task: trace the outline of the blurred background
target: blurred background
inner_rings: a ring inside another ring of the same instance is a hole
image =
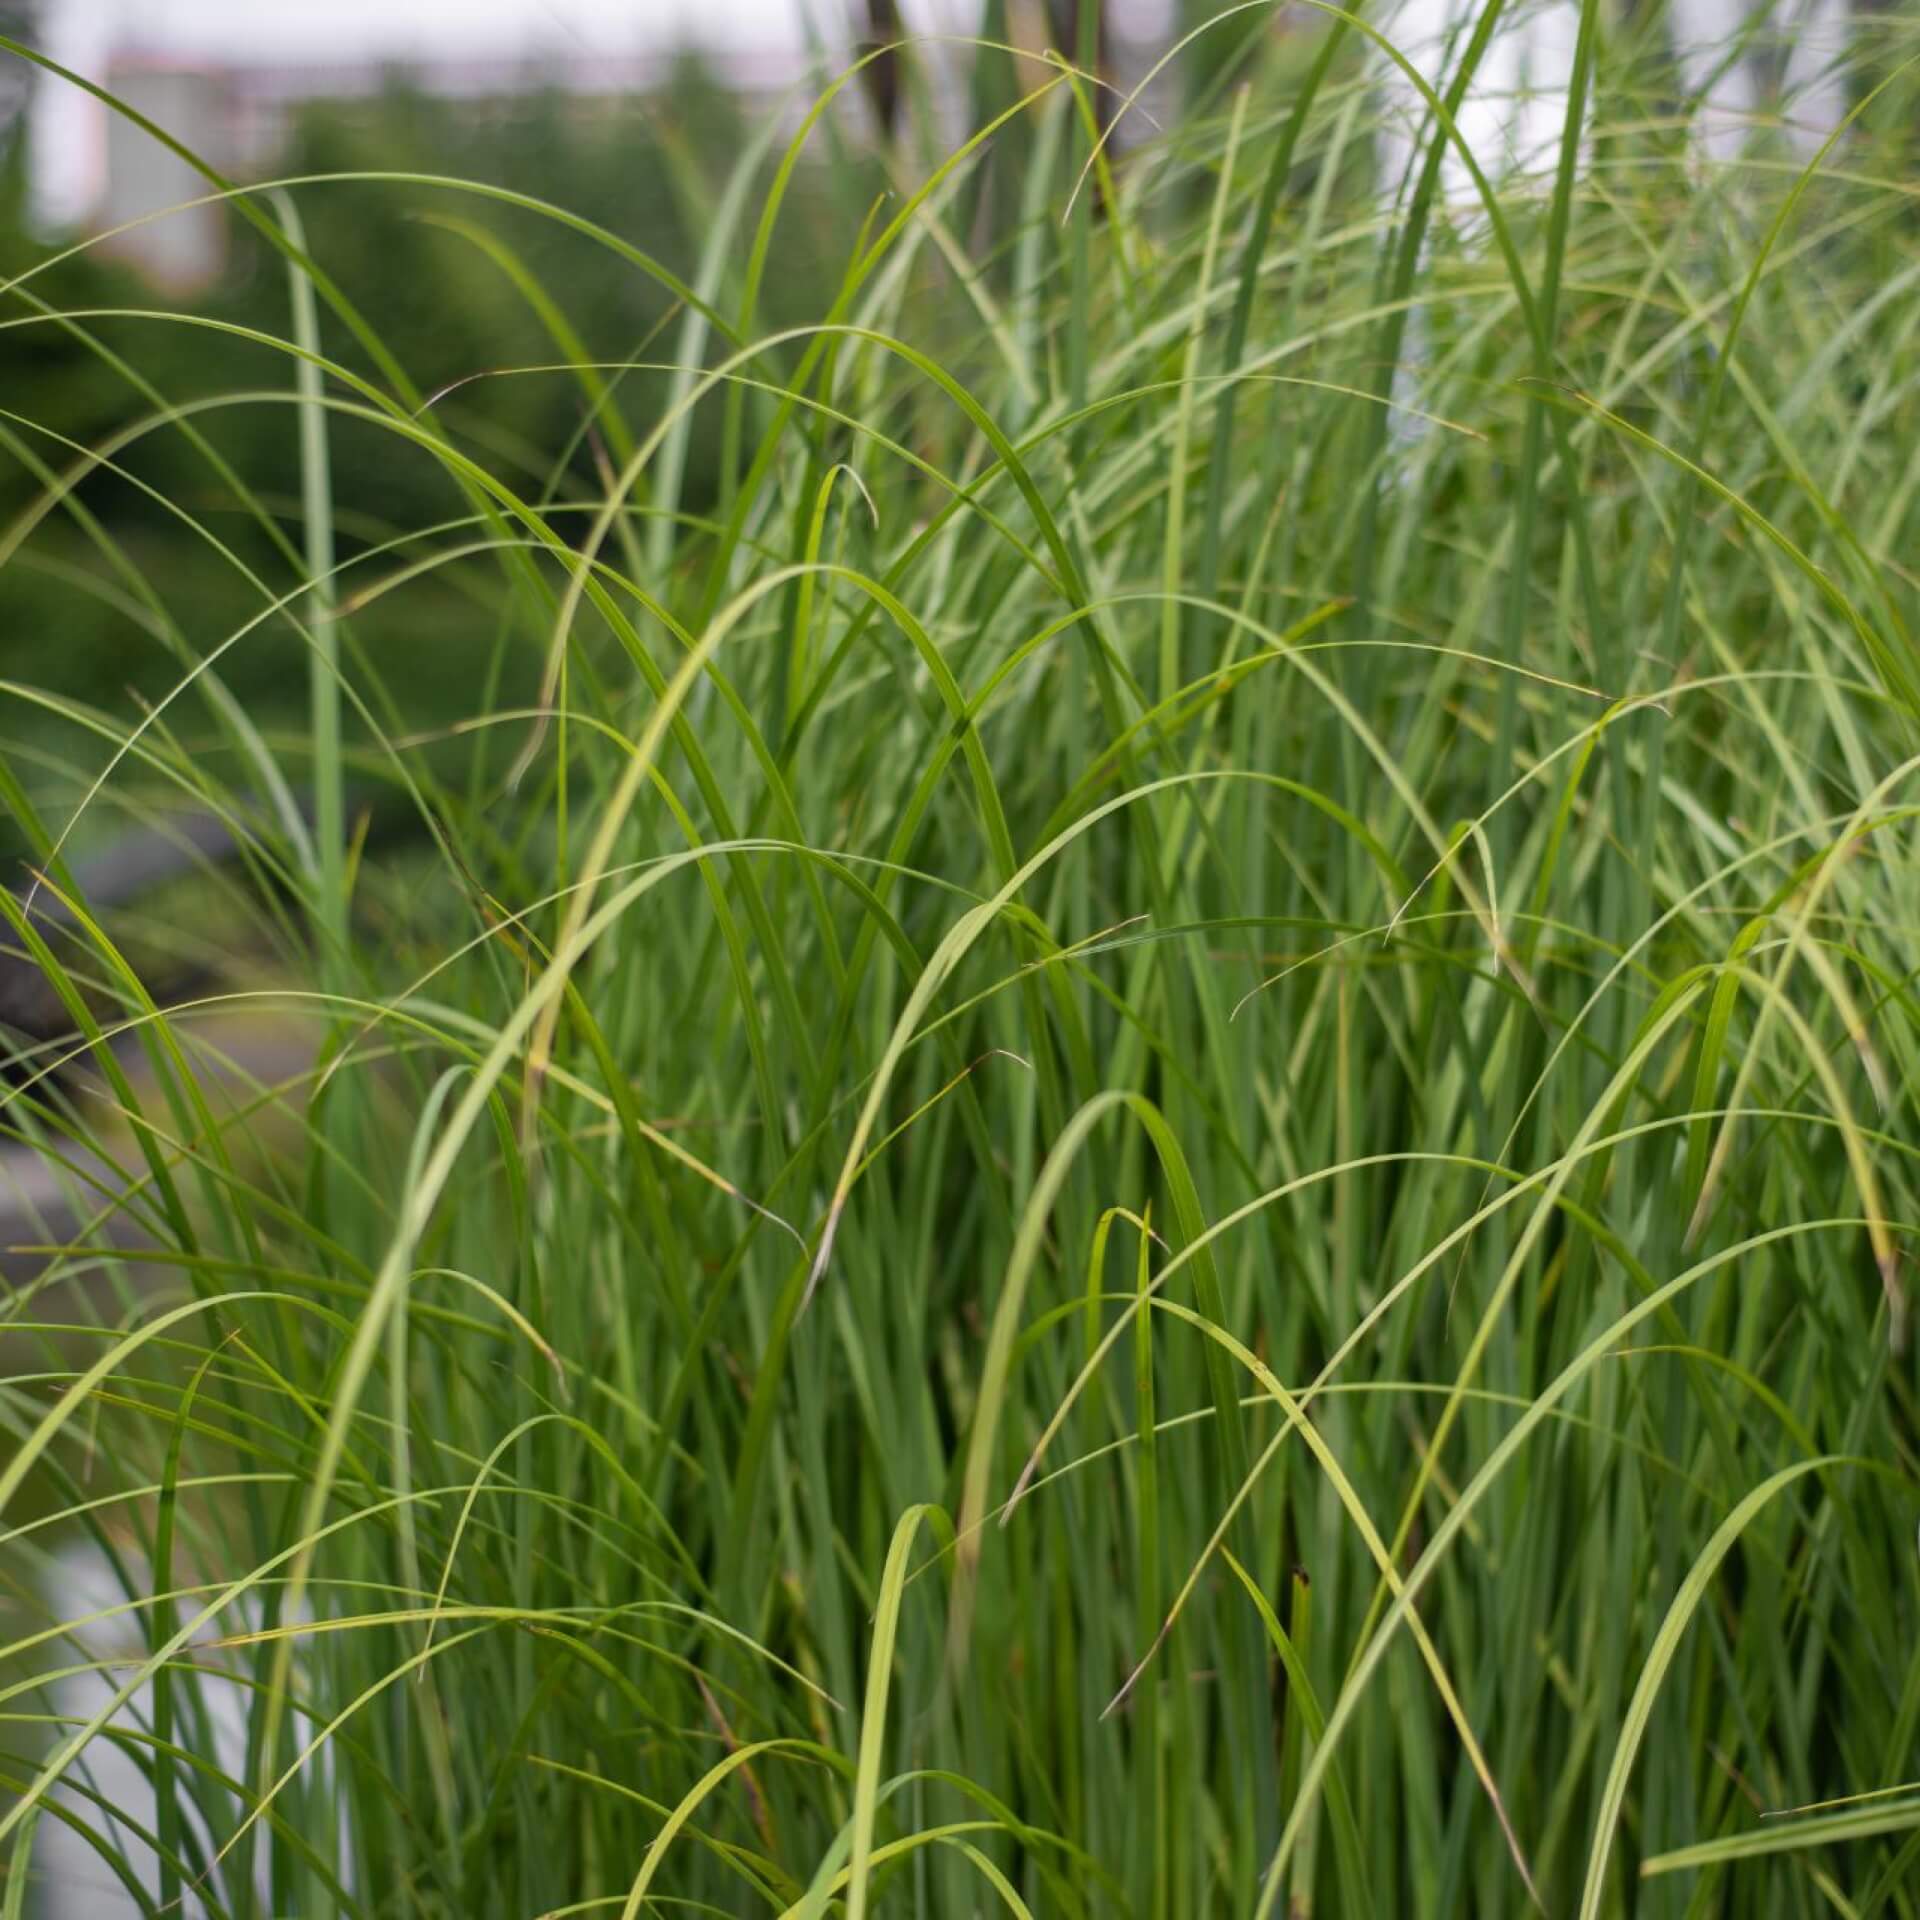
[[[0,30],[124,102],[232,181],[416,171],[490,182],[582,214],[689,277],[745,140],[796,127],[821,86],[866,44],[929,35],[907,62],[883,65],[845,96],[806,154],[768,276],[759,320],[768,333],[824,313],[861,222],[900,164],[931,165],[1017,76],[1011,57],[979,54],[969,35],[1038,47],[1079,43],[1077,0],[203,0],[4,0]],[[100,314],[86,326],[171,406],[289,385],[285,356],[106,311],[157,309],[285,335],[290,301],[285,264],[192,164],[74,82],[10,54],[0,61],[0,264],[10,276],[71,245],[76,251],[15,295],[0,342],[0,384],[24,419],[0,420],[0,524],[33,511],[55,471],[153,410],[74,328],[36,309]],[[584,349],[602,362],[671,357],[669,298],[600,245],[499,205],[371,179],[296,192],[311,249],[424,394],[497,368],[553,361],[556,343],[525,283],[552,288]],[[182,654],[102,574],[96,542],[73,509],[46,514],[0,572],[9,672],[53,694],[131,713],[178,681]],[[76,490],[144,578],[166,580],[170,619],[201,653],[259,606],[239,570],[204,537],[216,525],[244,562],[272,573],[271,541],[210,482],[207,459],[178,431],[141,434]],[[540,487],[591,486],[598,452],[572,379],[478,379],[443,404],[441,417],[498,470]],[[394,716],[427,731],[469,709],[471,687],[447,685],[443,646],[469,617],[455,593],[410,596],[403,633],[378,610],[355,630]],[[367,544],[444,518],[444,478],[367,451],[343,421],[334,451],[341,536]],[[296,527],[298,438],[284,406],[225,403],[194,418],[256,498]],[[1180,28],[1222,9],[1213,0],[1107,0],[1092,23],[1116,87],[1143,76]],[[291,636],[260,635],[222,665],[228,687],[269,730],[304,698],[305,668]],[[681,499],[697,512],[711,491],[719,409],[707,409],[694,432]],[[646,420],[667,376],[638,371],[620,381],[628,418]],[[1005,199],[1020,175],[1020,128],[994,157],[984,191]],[[71,767],[80,740],[41,737],[19,771]],[[329,320],[325,350],[361,372],[376,370]],[[1182,61],[1182,87],[1204,85],[1207,62]]]

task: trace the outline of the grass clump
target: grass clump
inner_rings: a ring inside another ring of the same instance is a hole
[[[1342,37],[1245,36],[1218,85],[1112,143],[1086,76],[981,49],[957,149],[915,67],[889,195],[821,215],[855,95],[844,78],[706,183],[707,250],[672,263],[512,190],[415,175],[301,180],[233,199],[289,276],[283,329],[202,330],[203,385],[166,391],[141,373],[140,340],[181,320],[117,310],[96,358],[129,426],[84,448],[25,404],[6,443],[36,481],[0,552],[16,568],[57,527],[66,592],[103,596],[180,664],[157,704],[8,683],[5,801],[33,878],[5,907],[12,977],[35,983],[0,1094],[14,1206],[4,1344],[6,1914],[72,1911],[78,1858],[140,1911],[244,1915],[829,1914],[1913,1914],[1920,1840],[1914,1531],[1913,1108],[1915,277],[1903,70],[1875,43],[1856,127],[1806,174],[1767,147],[1702,188],[1640,46],[1604,42],[1586,88],[1590,170],[1497,199],[1484,245],[1435,229],[1430,168],[1389,208],[1371,189],[1367,65]],[[484,230],[494,258],[610,256],[672,304],[643,345],[575,332],[563,267],[520,278],[554,351],[428,394],[303,239],[300,207],[362,194]],[[201,462],[206,495],[159,506],[251,596],[244,620],[212,630],[114,530],[147,437]],[[230,849],[147,901],[89,901],[86,858],[124,830],[173,837],[212,815]],[[796,178],[845,253],[835,292],[806,325],[767,325],[768,268]],[[261,497],[205,426],[224,407],[278,419],[301,467],[299,502]],[[312,663],[311,724],[258,723],[222,676],[267,643]],[[488,431],[487,393],[536,384],[576,426],[541,474]],[[1391,433],[1385,404],[1411,303],[1434,340],[1424,432]],[[365,464],[415,475],[417,523],[351,513]],[[41,308],[33,269],[9,283],[10,320],[92,340],[107,318]],[[76,1551],[107,1583],[76,1608]]]

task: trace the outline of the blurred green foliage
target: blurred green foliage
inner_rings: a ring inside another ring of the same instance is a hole
[[[212,352],[199,319],[286,336],[290,298],[285,264],[238,213],[227,215],[228,261],[216,284],[174,303],[95,247],[59,260],[10,292],[0,354],[0,517],[27,540],[0,570],[0,615],[13,679],[120,714],[159,698],[262,606],[261,584],[285,593],[298,577],[258,518],[263,506],[298,547],[299,461],[292,369],[285,353],[229,336]],[[566,355],[522,288],[536,283],[589,358],[613,366],[670,359],[677,336],[675,304],[656,282],[592,238],[499,202],[413,180],[334,179],[293,189],[310,252],[355,306],[457,440],[529,497],[599,492],[605,441],[574,372],[549,370]],[[276,170],[283,177],[417,173],[486,182],[562,206],[690,277],[753,112],[689,57],[655,96],[588,99],[549,89],[481,101],[430,97],[397,74],[369,100],[310,103],[297,112]],[[452,575],[376,605],[352,627],[363,690],[389,717],[415,728],[441,728],[469,712],[478,692],[473,607]],[[341,559],[465,511],[437,460],[395,456],[393,439],[337,417],[332,443]],[[768,274],[755,328],[768,332],[823,312],[858,224],[837,211],[870,203],[877,183],[841,151],[838,169],[803,168]],[[270,730],[297,720],[307,681],[300,640],[284,622],[251,634],[219,664],[224,682]],[[695,419],[683,500],[697,513],[716,490],[722,409],[706,402]],[[628,428],[644,432],[665,400],[667,374],[638,369],[605,375]],[[0,257],[10,278],[48,257],[49,241],[27,231],[17,177],[0,212]],[[334,316],[322,316],[327,356],[385,387],[376,363]],[[504,696],[533,692],[537,648],[517,645],[506,660]],[[245,498],[177,420],[125,436],[177,407],[245,485]],[[110,446],[112,458],[69,489],[58,478]],[[136,308],[152,317],[52,320],[46,307],[70,315]],[[37,757],[29,744],[19,764],[31,786]],[[45,761],[69,760],[78,734]]]

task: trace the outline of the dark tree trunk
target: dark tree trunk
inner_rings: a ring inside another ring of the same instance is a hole
[[[1098,127],[1104,132],[1112,119],[1116,102],[1109,85],[1112,67],[1109,23],[1104,0],[1048,0],[1048,14],[1058,49],[1081,70],[1094,77],[1090,87],[1091,103]]]
[[[901,57],[896,45],[902,33],[897,0],[864,0],[867,30],[857,49],[863,56],[876,48],[888,48],[863,69],[864,80],[883,136],[890,140],[897,136],[903,103]]]

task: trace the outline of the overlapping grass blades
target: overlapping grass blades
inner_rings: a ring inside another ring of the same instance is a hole
[[[770,245],[822,149],[854,139],[844,75],[713,182],[709,255],[664,264],[528,195],[394,171],[225,194],[292,274],[286,333],[238,341],[190,315],[62,312],[17,274],[6,325],[83,329],[131,424],[92,448],[15,396],[6,433],[33,495],[0,545],[13,567],[58,523],[91,543],[72,590],[109,592],[182,663],[163,705],[50,696],[23,652],[7,684],[4,791],[34,895],[0,904],[60,1019],[15,1047],[0,1094],[10,1180],[39,1182],[8,1217],[1,1914],[81,1913],[92,1871],[136,1911],[367,1916],[601,1913],[1914,1913],[1920,1833],[1906,1799],[1920,1726],[1912,1346],[1904,1337],[1915,1162],[1915,251],[1899,22],[1866,48],[1857,122],[1804,179],[1771,152],[1701,190],[1645,49],[1587,17],[1593,168],[1540,196],[1488,182],[1497,247],[1421,246],[1436,169],[1396,217],[1368,182],[1365,30],[1243,38],[1245,82],[1103,145],[1095,74],[970,47],[979,132],[955,149],[914,119],[877,205],[845,163],[837,294],[804,329],[763,323]],[[395,194],[471,238],[533,306],[558,358],[424,394],[301,240],[297,208],[324,194]],[[113,524],[151,435],[186,437],[220,503],[162,503],[254,596],[247,623],[215,631]],[[88,904],[69,855],[189,807],[230,821],[245,860],[152,902]],[[646,346],[586,338],[521,242],[552,227],[672,289],[680,321]],[[304,449],[297,528],[217,451],[219,409],[272,407]],[[245,649],[290,633],[313,664],[311,726],[259,725],[221,678]],[[566,449],[535,485],[484,434],[487,390],[546,382]],[[416,607],[466,609],[440,712],[410,712],[390,682]],[[1430,431],[1385,432],[1391,363],[1411,299],[1434,315]],[[419,524],[354,519],[355,461],[418,463]],[[207,389],[164,393],[139,368],[140,339],[201,324]],[[165,995],[168,955],[202,943],[230,954],[215,986]],[[674,369],[664,411],[627,417],[636,360]],[[85,1562],[121,1597],[76,1612],[60,1583]],[[696,434],[720,449],[712,497],[685,492]],[[222,384],[241,344],[284,374]]]

